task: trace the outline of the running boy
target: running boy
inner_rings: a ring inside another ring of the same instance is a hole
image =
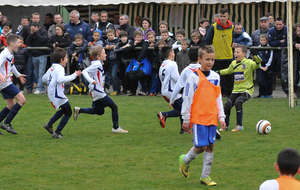
[[[269,180],[268,180],[262,183],[259,189],[260,190],[277,190],[284,189],[295,190],[299,190],[300,188],[300,183],[299,181],[295,179],[295,175],[300,173],[300,157],[298,151],[292,148],[288,148],[284,149],[278,154],[277,161],[275,164],[275,169],[277,173],[278,171],[279,177],[280,178]]]
[[[71,76],[65,76],[65,71],[64,67],[66,66],[68,59],[68,54],[64,49],[60,48],[56,48],[52,55],[52,59],[53,63],[46,73],[42,79],[44,83],[48,83],[48,97],[54,109],[58,110],[53,116],[48,123],[43,126],[54,138],[63,138],[61,132],[67,123],[72,114],[72,110],[68,100],[64,93],[64,83],[69,82],[75,79],[76,77],[81,75],[81,70],[75,71]],[[53,128],[52,126],[61,116],[62,118],[55,132],[53,132]],[[59,110],[57,109],[62,108]]]
[[[118,108],[117,106],[110,97],[105,94],[104,89],[104,80],[103,63],[106,59],[106,54],[104,48],[100,46],[96,46],[91,49],[90,53],[94,60],[89,67],[83,70],[82,73],[86,79],[89,83],[90,94],[93,99],[92,108],[86,108],[74,107],[74,120],[76,121],[80,113],[92,114],[103,115],[105,107],[110,107],[112,111],[112,119],[113,125],[112,132],[119,133],[128,133],[128,131],[122,129],[119,125],[119,121]]]
[[[236,109],[236,119],[237,121],[235,129],[230,130],[235,132],[244,130],[242,123],[243,112],[242,105],[244,103],[249,99],[250,99],[253,94],[254,90],[253,75],[253,71],[260,67],[261,59],[259,56],[254,56],[255,62],[245,57],[247,53],[247,47],[244,45],[237,45],[235,49],[234,54],[235,60],[230,64],[228,68],[218,71],[221,75],[226,75],[234,73],[234,88],[232,93],[228,99],[224,107],[226,117],[225,121],[227,126],[223,129],[219,129],[222,131],[228,130],[230,117],[231,108],[235,105]]]
[[[175,56],[174,51],[171,46],[166,46],[161,48],[160,54],[163,60],[164,60],[161,65],[159,71],[159,77],[162,85],[161,88],[161,92],[165,100],[170,104],[170,100],[172,92],[179,77],[178,68],[176,62],[175,63],[174,58]],[[180,117],[180,121],[182,126],[182,120],[181,116],[182,98],[180,94],[179,94],[173,99],[175,99],[174,103],[172,105],[174,109],[174,110],[166,112],[158,112],[157,116],[158,116],[160,123],[161,127],[165,129],[165,122],[168,117]]]
[[[24,79],[25,75],[19,73],[13,63],[14,59],[13,52],[16,52],[21,43],[20,36],[12,34],[7,37],[7,47],[1,52],[0,57],[0,90],[4,99],[6,99],[7,105],[0,113],[1,128],[12,134],[18,134],[11,125],[11,122],[25,103],[26,101],[25,97],[20,91],[12,82],[12,73],[18,78],[19,78],[22,84],[24,84],[26,80]],[[15,98],[18,101],[15,104]],[[4,134],[1,131],[0,134]],[[5,119],[4,123],[2,121]]]
[[[216,131],[219,119],[222,128],[226,127],[224,121],[225,117],[223,109],[222,97],[220,87],[220,76],[211,69],[214,64],[215,56],[214,47],[210,45],[202,47],[199,51],[199,62],[201,62],[201,67],[189,76],[185,85],[183,95],[182,116],[184,121],[182,127],[187,132],[190,128],[190,123],[192,124],[194,137],[193,140],[194,145],[186,155],[184,154],[179,157],[180,171],[181,175],[185,178],[189,178],[189,171],[188,171],[190,162],[196,158],[200,153],[204,152],[203,159],[203,167],[200,182],[208,186],[214,186],[218,184],[209,177],[211,166],[214,158],[213,153],[214,144],[216,136]]]

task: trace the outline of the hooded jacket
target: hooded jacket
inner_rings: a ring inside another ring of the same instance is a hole
[[[80,18],[80,22],[77,24],[71,23],[71,21],[65,25],[66,32],[70,34],[72,41],[76,40],[74,39],[75,35],[79,33],[82,34],[84,39],[88,41],[92,41],[92,33],[90,28],[88,24],[86,23],[81,19]]]

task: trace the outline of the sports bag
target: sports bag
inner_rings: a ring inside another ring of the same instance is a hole
[[[138,80],[142,79],[146,77],[146,75],[151,75],[152,71],[151,64],[148,58],[143,58],[139,65],[136,59],[133,59],[129,64],[126,71],[126,77],[127,75],[129,79],[134,80]]]
[[[66,84],[65,82],[64,89],[64,94],[69,95],[77,95],[86,94],[86,88],[84,84],[83,83],[75,84],[77,83],[68,82]]]

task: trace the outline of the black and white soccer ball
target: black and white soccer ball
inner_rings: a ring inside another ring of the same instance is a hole
[[[265,120],[261,120],[257,123],[256,127],[256,131],[260,134],[262,135],[266,134],[269,134],[271,131],[271,123],[269,121]]]

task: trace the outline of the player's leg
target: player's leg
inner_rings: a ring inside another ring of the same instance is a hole
[[[72,110],[70,105],[69,102],[66,102],[66,103],[60,106],[61,110],[62,110],[64,115],[61,120],[57,128],[53,134],[52,136],[56,138],[62,138],[62,136],[61,132],[69,120],[72,114]]]
[[[236,110],[236,114],[237,126],[231,131],[237,132],[235,131],[240,131],[244,130],[242,123],[243,113],[243,111],[242,104],[248,100],[250,98],[251,98],[250,94],[249,94],[246,92],[242,93],[240,95],[236,100],[235,103]]]
[[[60,110],[57,111],[49,121],[49,122],[44,125],[43,127],[51,134],[53,134],[53,125],[57,120],[63,116],[64,112],[61,108]]]
[[[97,108],[96,103],[98,101],[93,101],[92,106],[92,108],[86,108],[74,107],[73,112],[74,110],[74,114],[73,116],[75,121],[76,121],[78,117],[81,114],[79,113],[92,114],[103,115],[105,111],[104,112],[104,107],[98,106]]]
[[[224,111],[226,116],[225,120],[226,126],[224,130],[222,129],[219,130],[221,131],[228,130],[229,126],[230,119],[231,109],[234,105],[235,101],[239,96],[239,94],[233,93],[229,96],[229,97],[226,103],[225,102]]]

